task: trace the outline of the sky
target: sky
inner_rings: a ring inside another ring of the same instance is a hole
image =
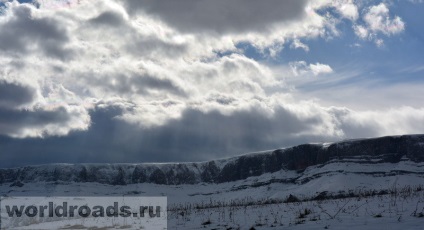
[[[424,27],[424,1],[420,0],[216,0],[71,0],[65,1],[55,0],[19,1],[0,0],[0,167],[15,167],[27,165],[58,163],[125,163],[202,161],[229,157],[251,152],[287,147],[305,143],[328,142],[357,138],[424,133]]]

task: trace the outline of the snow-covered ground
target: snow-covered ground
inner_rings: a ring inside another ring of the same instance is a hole
[[[424,194],[422,191],[395,198],[395,195],[388,195],[358,198],[333,199],[321,201],[312,201],[289,203],[283,203],[263,205],[237,206],[233,206],[204,209],[182,209],[183,211],[170,212],[168,225],[170,229],[422,229],[424,221],[422,216],[424,204]]]
[[[397,163],[376,163],[353,158],[333,160],[325,164],[312,166],[303,171],[283,170],[237,181],[217,184],[205,183],[186,185],[162,185],[145,183],[122,185],[113,185],[96,183],[54,182],[35,182],[25,183],[20,187],[5,183],[0,185],[1,196],[145,196],[168,196],[168,229],[248,229],[252,227],[256,229],[416,229],[422,229],[424,218],[420,217],[424,211],[424,163],[416,163],[405,158]],[[284,203],[291,194],[303,202]]]

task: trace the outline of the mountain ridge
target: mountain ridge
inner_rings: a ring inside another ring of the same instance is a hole
[[[415,162],[424,162],[424,133],[414,135],[389,136],[374,138],[347,140],[333,143],[313,144],[304,144],[282,149],[273,150],[257,153],[246,154],[224,159],[200,162],[165,163],[115,164],[54,164],[0,169],[0,184],[9,183],[15,184],[31,182],[95,182],[103,184],[118,185],[146,183],[176,185],[183,184],[216,183],[216,184],[241,180],[251,177],[259,176],[266,173],[273,173],[283,170],[301,172],[311,166],[318,166],[336,160],[340,162],[347,161],[354,161],[358,163],[376,164],[381,163],[396,163],[407,160]]]

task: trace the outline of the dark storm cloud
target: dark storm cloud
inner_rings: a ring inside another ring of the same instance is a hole
[[[201,160],[210,159],[234,155],[248,152],[281,147],[287,144],[294,144],[292,139],[296,133],[307,129],[311,126],[321,122],[318,120],[300,120],[293,114],[283,109],[280,109],[275,111],[275,117],[270,118],[256,111],[244,111],[236,112],[229,116],[216,111],[205,113],[195,110],[186,110],[183,114],[181,120],[174,120],[161,127],[150,129],[139,136],[145,140],[139,140],[144,144],[149,146],[150,152],[155,152],[160,156],[166,157],[173,156],[175,161],[189,161],[194,159]]]
[[[30,103],[33,101],[36,95],[36,90],[28,86],[24,86],[20,84],[11,82],[8,82],[4,80],[0,80],[0,107],[7,108],[13,108]]]
[[[0,51],[2,51],[13,55],[16,54],[20,54],[25,55],[35,48],[46,55],[54,58],[58,58],[62,60],[68,59],[73,56],[71,50],[65,48],[65,46],[69,40],[67,32],[63,27],[60,22],[52,18],[39,18],[33,16],[33,7],[26,4],[15,6],[12,9],[14,17],[8,20],[0,21]]]
[[[194,32],[203,31],[211,31],[219,33],[235,33],[251,31],[261,31],[265,30],[274,23],[283,22],[299,19],[304,15],[304,11],[307,0],[260,0],[262,1],[254,0],[184,0],[177,1],[169,0],[122,0],[126,6],[128,12],[135,12],[141,10],[148,14],[158,17],[170,25],[182,31]]]
[[[238,112],[230,116],[223,115],[218,112],[203,113],[195,110],[188,110],[184,112],[181,119],[171,121],[164,125],[147,129],[116,119],[124,111],[117,107],[109,106],[91,111],[92,125],[87,132],[73,132],[63,137],[50,137],[42,139],[13,139],[6,137],[0,138],[0,147],[2,151],[0,158],[0,167],[8,167],[27,164],[35,164],[61,162],[106,162],[110,163],[125,162],[151,162],[192,161],[207,160],[261,150],[275,148],[302,143],[308,140],[322,140],[321,137],[308,135],[300,136],[295,136],[295,134],[321,122],[319,119],[301,120],[291,113],[283,109],[277,111],[275,118],[269,119],[259,112],[251,111]]]
[[[117,12],[109,11],[107,11],[102,13],[96,17],[89,20],[88,22],[91,24],[98,26],[98,25],[113,26],[119,26],[123,24],[124,20],[123,15]]]
[[[57,124],[66,123],[70,119],[70,115],[68,113],[65,108],[61,107],[55,110],[47,111],[41,109],[29,110],[24,109],[20,110],[8,109],[0,108],[0,135],[20,135],[21,130],[28,129],[39,128],[51,124]]]

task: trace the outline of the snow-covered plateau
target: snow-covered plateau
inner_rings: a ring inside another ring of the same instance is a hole
[[[168,200],[168,229],[423,229],[424,223],[424,135],[405,135],[369,139],[351,140],[328,144],[308,144],[277,150],[243,155],[226,159],[194,163],[90,164],[59,164],[0,169],[0,195],[4,197],[23,196],[166,196]]]

